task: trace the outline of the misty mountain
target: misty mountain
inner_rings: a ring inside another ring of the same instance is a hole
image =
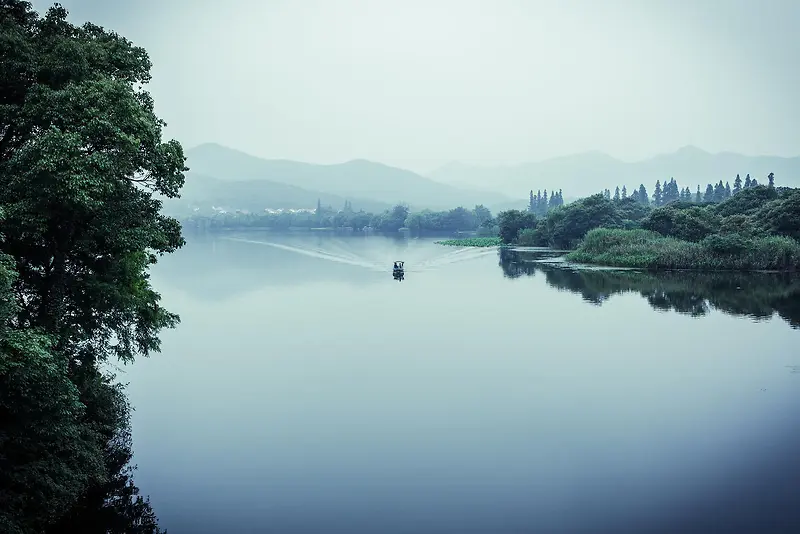
[[[482,203],[490,208],[494,205],[507,203],[515,199],[496,192],[468,190],[438,182],[409,171],[365,160],[355,160],[340,164],[322,165],[285,160],[267,160],[210,142],[186,151],[187,166],[194,172],[230,183],[245,181],[266,181],[331,195],[352,201],[354,207],[358,209],[357,198],[390,205],[404,202],[415,208],[447,209],[461,205],[469,207]],[[515,198],[524,198],[525,194],[516,194]]]
[[[440,182],[459,187],[482,188],[520,197],[532,189],[562,189],[565,197],[585,196],[607,188],[613,191],[616,186],[626,185],[629,191],[642,182],[651,194],[656,180],[664,181],[674,177],[681,187],[688,186],[694,192],[698,183],[703,191],[706,184],[729,181],[732,185],[737,173],[744,179],[747,172],[761,183],[766,183],[766,176],[773,171],[777,185],[800,186],[800,157],[788,158],[773,156],[749,156],[728,152],[712,154],[692,146],[687,146],[674,152],[635,162],[625,162],[600,152],[589,152],[511,166],[480,167],[456,162],[448,164],[429,173],[429,177]]]
[[[201,208],[201,213],[208,213],[212,206],[232,210],[239,209],[262,213],[265,208],[281,209],[298,208],[316,208],[318,200],[325,206],[330,206],[338,209],[344,206],[345,198],[341,196],[302,188],[268,180],[225,180],[191,171],[186,172],[186,180],[181,192],[181,197],[177,199],[162,199],[165,211],[174,216],[182,216],[192,213],[195,207]],[[378,202],[370,199],[348,198],[354,209],[377,212],[390,208],[391,204]]]

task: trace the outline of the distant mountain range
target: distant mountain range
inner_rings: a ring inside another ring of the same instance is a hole
[[[262,212],[267,208],[274,209],[282,209],[315,208],[319,199],[323,206],[342,207],[346,201],[345,197],[318,191],[312,191],[295,186],[268,180],[226,180],[191,171],[186,173],[186,180],[179,199],[169,199],[164,201],[165,210],[172,215],[183,215],[191,213],[198,207],[203,213],[208,212],[214,207],[229,211],[238,210],[245,210],[253,213]],[[381,212],[393,205],[368,199],[348,198],[356,209],[361,209],[372,212]]]
[[[318,200],[335,208],[343,207],[347,199],[356,210],[381,211],[403,201],[413,209],[447,209],[462,205],[466,207],[483,204],[493,210],[521,202],[501,193],[457,187],[432,180],[410,171],[364,160],[355,160],[340,164],[321,165],[285,160],[265,160],[219,144],[207,143],[186,151],[188,171],[180,199],[165,201],[166,211],[175,214],[190,211],[197,207],[207,210],[212,206],[262,212],[266,208],[315,208]],[[523,199],[526,194],[517,194],[515,199]]]
[[[510,166],[474,166],[453,162],[433,171],[426,177],[410,171],[365,160],[355,160],[340,164],[322,165],[285,160],[266,160],[219,144],[207,143],[186,151],[188,171],[180,199],[165,200],[165,210],[172,215],[187,215],[198,208],[203,212],[209,212],[212,206],[225,209],[263,212],[265,208],[315,208],[318,201],[338,209],[348,200],[355,209],[379,212],[403,201],[413,209],[449,209],[460,205],[468,207],[483,203],[495,213],[505,209],[526,207],[528,190],[561,189],[567,200],[626,185],[629,191],[643,182],[651,194],[656,180],[664,181],[674,177],[681,187],[688,186],[692,190],[720,180],[732,182],[738,172],[743,180],[747,173],[764,183],[769,172],[775,173],[777,185],[800,186],[800,157],[748,156],[727,152],[712,154],[692,146],[637,162],[625,162],[600,152],[591,152]]]
[[[766,183],[766,176],[771,172],[775,174],[777,185],[800,186],[800,157],[749,156],[728,152],[712,154],[691,145],[674,152],[635,162],[625,162],[600,152],[590,152],[510,166],[472,166],[457,162],[450,163],[427,174],[429,178],[456,187],[472,188],[504,193],[519,198],[532,189],[562,189],[565,197],[582,197],[607,188],[613,191],[616,186],[626,185],[629,191],[642,182],[651,193],[657,180],[663,181],[674,177],[681,187],[688,186],[693,192],[699,184],[704,191],[706,184],[724,180],[732,183],[737,173],[744,179],[747,172],[761,183]]]

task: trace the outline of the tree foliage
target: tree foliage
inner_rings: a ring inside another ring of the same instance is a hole
[[[300,211],[257,214],[251,213],[221,213],[214,216],[196,216],[185,219],[183,224],[187,231],[241,230],[258,228],[284,230],[291,228],[332,228],[337,229],[348,228],[358,232],[368,228],[387,233],[396,232],[401,228],[408,228],[410,232],[416,235],[427,233],[452,233],[462,231],[472,231],[482,228],[491,227],[494,222],[490,210],[481,204],[471,209],[460,206],[450,210],[439,211],[425,210],[412,213],[406,205],[400,205],[380,213],[357,211],[345,204],[345,208],[337,211],[320,205],[314,213]]]
[[[688,187],[681,189],[674,177],[663,183],[657,180],[652,204],[641,200],[648,197],[643,184],[627,198],[623,198],[618,185],[612,198],[609,188],[600,193],[552,210],[540,218],[523,221],[517,212],[503,212],[498,215],[499,234],[505,243],[563,248],[575,248],[588,232],[597,228],[616,229],[646,229],[666,237],[694,243],[706,242],[708,252],[719,253],[718,243],[748,243],[751,248],[769,242],[758,239],[772,237],[785,237],[800,238],[800,202],[797,189],[774,187],[774,174],[767,177],[772,186],[759,186],[755,180],[747,177],[746,186],[734,194],[739,178],[734,180],[734,188],[720,180],[714,185],[708,184],[704,197],[698,185],[696,197]],[[773,240],[770,247],[780,241]],[[774,265],[782,264],[776,259]]]
[[[0,287],[6,300],[0,367],[3,433],[0,437],[0,509],[7,529],[20,532],[63,531],[56,523],[61,520],[83,532],[154,532],[158,530],[147,501],[137,501],[129,473],[130,445],[123,437],[128,431],[128,408],[122,392],[99,368],[111,356],[126,362],[159,350],[159,330],[177,325],[178,317],[159,306],[160,297],[149,284],[147,270],[159,257],[184,245],[179,222],[160,214],[161,203],[153,194],[175,198],[184,182],[185,160],[180,143],[162,140],[163,121],[155,115],[153,100],[143,87],[150,79],[150,61],[145,50],[90,22],[78,27],[68,22],[66,9],[57,4],[40,17],[26,1],[0,0],[0,95],[0,197],[4,288]],[[124,479],[126,498],[114,484]]]

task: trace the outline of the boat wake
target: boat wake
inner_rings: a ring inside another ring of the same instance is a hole
[[[238,237],[223,237],[227,240],[270,247],[323,260],[359,267],[375,272],[391,272],[393,261],[402,260],[406,265],[405,272],[411,273],[436,270],[452,264],[478,259],[488,255],[496,255],[496,250],[466,247],[453,250],[449,247],[430,246],[430,242],[425,241],[421,243],[407,242],[408,246],[398,247],[385,242],[370,243],[356,242],[362,250],[352,250],[345,241],[334,240],[324,243],[325,246],[298,246]]]

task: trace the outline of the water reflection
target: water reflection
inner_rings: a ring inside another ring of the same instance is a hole
[[[649,272],[630,270],[578,269],[564,264],[546,261],[554,253],[541,250],[525,251],[502,249],[498,252],[500,266],[505,277],[515,278],[543,273],[548,284],[553,287],[580,294],[585,302],[600,305],[614,295],[631,292],[640,294],[655,310],[672,311],[693,316],[703,316],[715,309],[727,314],[761,320],[770,318],[776,313],[794,328],[800,328],[800,276],[791,274],[761,273],[706,273],[681,271]]]

